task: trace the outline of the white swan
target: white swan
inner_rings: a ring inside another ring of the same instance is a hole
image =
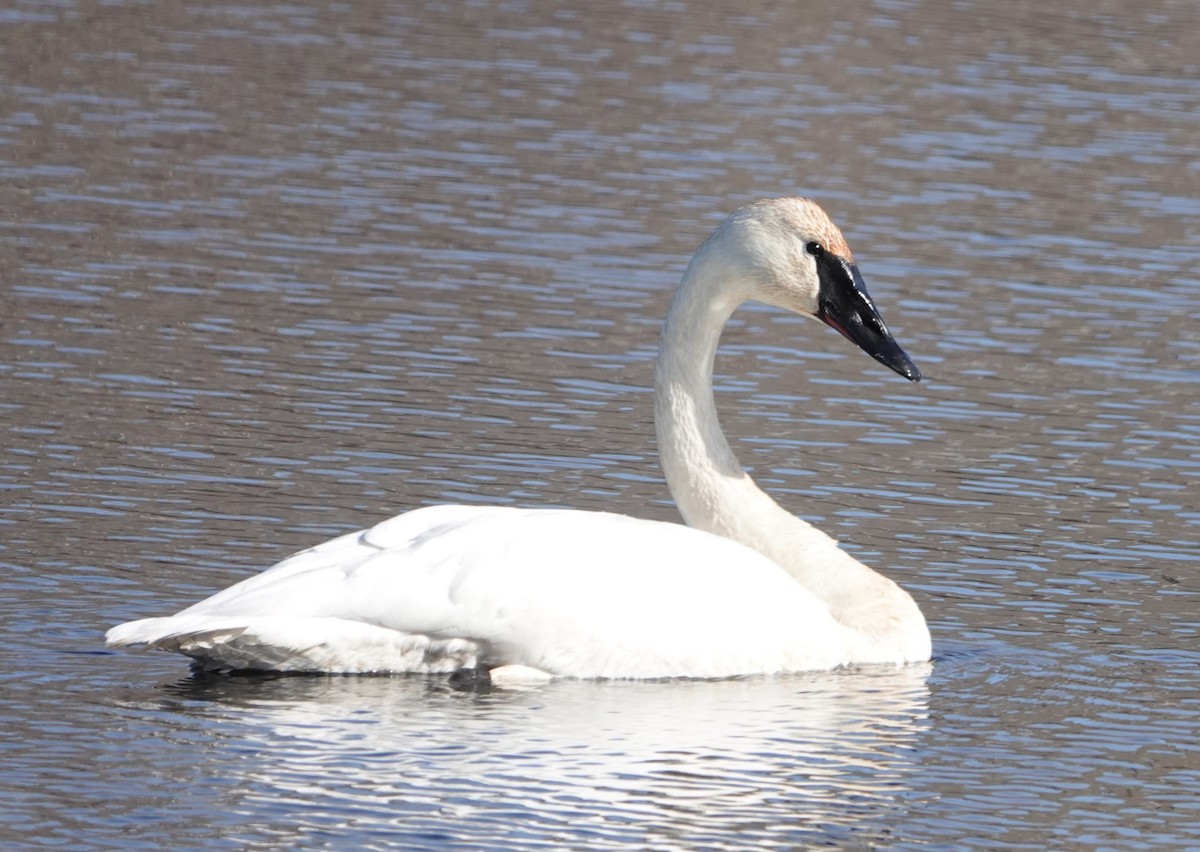
[[[920,373],[884,327],[840,232],[817,204],[801,198],[782,198],[754,203],[735,211],[696,252],[668,311],[657,369],[655,407],[661,461],[672,493],[689,527],[599,512],[448,505],[418,509],[305,551],[169,617],[131,621],[107,631],[110,646],[143,644],[188,655],[205,669],[353,673],[382,672],[468,672],[474,674],[621,678],[712,677],[827,669],[854,663],[900,664],[928,660],[932,642],[923,616],[908,593],[843,552],[831,538],[783,509],[742,470],[720,429],[712,391],[712,365],[722,327],[741,302],[753,299],[822,320],[890,368],[916,382]]]

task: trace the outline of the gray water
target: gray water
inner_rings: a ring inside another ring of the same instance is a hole
[[[20,3],[0,13],[0,820],[0,842],[80,848],[1011,848],[1200,848],[1200,11],[1188,2],[937,2],[561,4],[537,2],[288,5],[64,3]],[[931,623],[936,657],[929,667],[709,683],[553,683],[532,691],[466,694],[427,678],[190,678],[182,659],[103,649],[102,630],[122,620],[170,612],[306,546],[410,508],[445,501],[571,506],[677,520],[656,464],[649,393],[659,320],[689,254],[726,212],[758,196],[814,196],[839,220],[891,329],[927,376],[910,386],[820,326],[756,306],[741,311],[726,334],[717,367],[723,422],[740,457],[776,498],[912,591]]]

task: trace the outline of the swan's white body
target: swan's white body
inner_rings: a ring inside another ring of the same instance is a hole
[[[928,660],[932,648],[926,622],[909,594],[840,550],[831,538],[783,510],[743,472],[719,428],[710,381],[721,328],[738,304],[753,298],[823,319],[910,379],[919,375],[885,330],[866,294],[828,295],[828,278],[861,283],[839,231],[813,202],[791,198],[756,203],[734,213],[696,253],[673,302],[665,328],[656,384],[656,417],[663,468],[688,527],[597,512],[458,506],[421,508],[309,549],[170,617],[130,621],[107,632],[109,645],[144,644],[188,655],[206,668],[345,673],[386,672],[450,672],[466,668],[574,677],[717,677],[827,669],[854,663],[900,664]]]

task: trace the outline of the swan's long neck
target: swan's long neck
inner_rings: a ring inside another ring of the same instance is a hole
[[[748,287],[738,287],[737,272],[702,248],[692,263],[674,297],[664,329],[656,376],[655,414],[660,458],[670,490],[687,525],[737,540],[771,558],[826,603],[834,617],[851,628],[885,644],[897,641],[896,634],[915,634],[927,647],[928,635],[922,615],[909,595],[885,577],[862,565],[836,546],[833,539],[786,511],[756,485],[737,460],[719,424],[712,386],[713,364],[722,328],[737,307],[751,295]],[[913,659],[928,659],[928,647],[912,649]]]
[[[722,278],[731,271],[715,267],[708,253],[703,248],[690,266],[672,302],[665,325],[656,376],[655,415],[660,458],[670,490],[687,525],[738,540],[775,558],[770,542],[778,538],[779,526],[802,525],[808,534],[822,535],[784,510],[752,481],[736,458],[719,424],[713,392],[713,364],[723,326],[746,296]]]

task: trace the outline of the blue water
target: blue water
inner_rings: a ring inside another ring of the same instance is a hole
[[[1086,12],[1025,3],[857,2],[827,6],[645,4],[577,11],[538,2],[439,7],[22,5],[0,15],[0,46],[9,108],[1,118],[0,323],[0,838],[7,847],[200,848],[1155,848],[1200,846],[1197,635],[1200,630],[1200,286],[1199,268],[1200,17],[1189,7],[1116,1]],[[919,386],[902,382],[819,326],[754,305],[734,317],[717,364],[718,404],[737,453],[771,494],[912,591],[931,623],[936,655],[930,667],[704,683],[554,683],[529,691],[471,694],[423,678],[190,678],[179,658],[103,649],[102,631],[121,620],[173,611],[298,549],[408,508],[444,501],[570,506],[676,520],[657,466],[649,393],[659,320],[689,254],[723,215],[748,199],[785,193],[811,194],[839,220],[890,327],[927,377]]]

